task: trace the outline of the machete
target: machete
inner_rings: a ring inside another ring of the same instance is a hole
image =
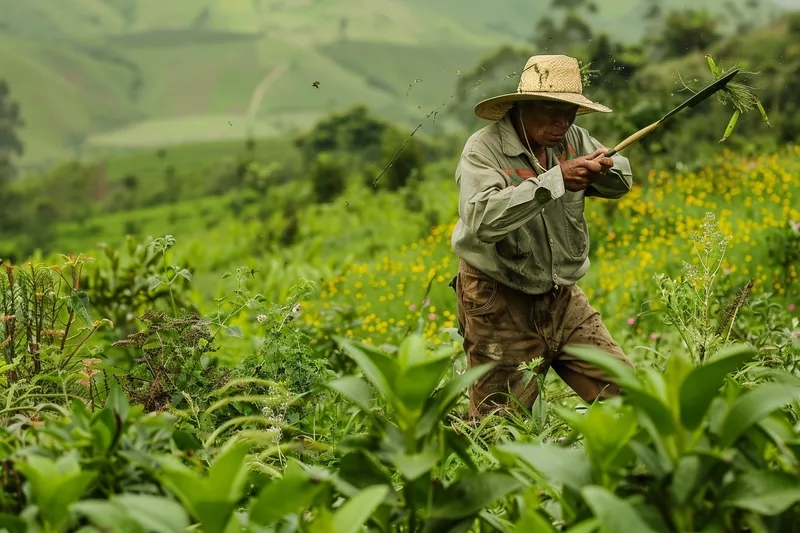
[[[630,145],[639,140],[659,126],[670,117],[687,107],[692,108],[727,85],[730,80],[739,72],[739,68],[731,71],[721,78],[710,84],[674,109],[668,113],[658,121],[638,131],[627,138],[603,155],[606,157],[610,157]]]

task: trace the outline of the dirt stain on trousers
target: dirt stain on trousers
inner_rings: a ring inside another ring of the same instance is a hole
[[[536,378],[526,385],[522,381],[523,372],[518,369],[519,365],[540,357],[544,360],[537,369],[544,375],[552,368],[582,399],[588,402],[617,395],[621,392],[607,373],[594,365],[563,352],[565,345],[592,346],[605,351],[629,365],[633,366],[603,324],[601,314],[591,307],[587,297],[577,285],[562,286],[549,293],[534,296],[511,289],[471,266],[462,260],[453,284],[457,297],[458,319],[469,368],[486,363],[494,363],[495,367],[471,386],[469,413],[471,417],[483,418],[488,413],[505,407],[511,399],[500,393],[510,393],[530,410],[538,394]]]

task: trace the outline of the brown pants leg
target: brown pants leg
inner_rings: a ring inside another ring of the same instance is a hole
[[[517,398],[527,409],[531,408],[538,394],[536,378],[526,385],[522,381],[523,373],[518,367],[540,357],[544,359],[538,370],[545,376],[550,367],[586,402],[617,395],[621,392],[605,372],[595,366],[563,352],[565,345],[585,345],[597,347],[633,366],[602,322],[600,314],[592,308],[583,292],[577,285],[565,286],[545,295],[533,296],[512,290],[467,264],[461,261],[456,282],[458,317],[463,333],[465,350],[469,367],[492,362],[496,367],[470,387],[470,416],[482,418],[488,413],[506,407],[511,400],[508,395]]]

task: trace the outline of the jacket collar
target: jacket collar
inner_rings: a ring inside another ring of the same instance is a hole
[[[515,157],[528,152],[523,146],[508,114],[496,123],[499,133],[502,151],[506,156]]]

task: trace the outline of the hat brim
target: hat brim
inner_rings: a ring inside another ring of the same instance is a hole
[[[579,106],[577,115],[599,112],[609,113],[613,110],[601,104],[592,101],[580,94],[574,93],[548,93],[516,92],[497,96],[479,102],[475,107],[475,114],[481,118],[494,121],[502,119],[515,102],[529,100],[551,100],[571,103]]]

